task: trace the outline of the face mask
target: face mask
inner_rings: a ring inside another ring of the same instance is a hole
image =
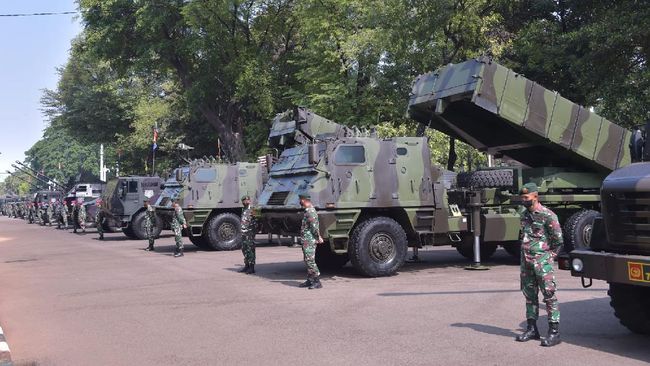
[[[523,199],[522,204],[524,207],[529,208],[533,206],[533,200],[524,200]]]

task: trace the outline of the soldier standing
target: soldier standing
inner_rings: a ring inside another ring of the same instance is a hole
[[[79,227],[83,230],[81,231],[85,233],[87,214],[86,208],[83,204],[83,202],[78,202],[79,208],[78,215],[79,223]]]
[[[52,226],[53,214],[53,202],[50,201],[50,202],[48,205],[46,210],[47,222],[50,225],[48,226]]]
[[[301,205],[305,210],[301,226],[301,237],[304,260],[307,266],[308,272],[308,277],[306,281],[298,286],[301,287],[307,287],[310,289],[318,289],[323,287],[319,279],[320,273],[315,260],[316,250],[316,245],[324,242],[320,234],[318,214],[312,205],[310,195],[306,194],[299,195]]]
[[[144,202],[145,213],[144,220],[144,225],[145,233],[147,237],[149,243],[148,247],[143,250],[147,251],[154,251],[154,227],[156,222],[155,217],[155,210],[153,206],[151,206],[148,199],[145,199]]]
[[[65,201],[64,202],[63,200],[61,209],[62,215],[62,220],[66,231],[68,228],[68,222],[69,208]]]
[[[96,210],[95,218],[95,222],[99,236],[99,240],[104,240],[104,230],[103,226],[105,215],[105,213],[103,209],[103,203],[101,199],[97,199],[96,204],[97,209]]]
[[[175,241],[177,247],[174,254],[174,257],[180,257],[184,255],[183,252],[184,248],[182,240],[182,229],[187,228],[187,224],[182,209],[175,199],[173,204],[174,210],[173,216],[171,222],[171,227],[174,233]]]
[[[62,206],[60,201],[58,200],[57,200],[54,206],[54,216],[56,220],[57,225],[57,229],[61,229],[62,219]]]
[[[250,274],[256,273],[254,269],[256,256],[254,239],[257,232],[257,224],[256,219],[253,215],[253,210],[251,206],[251,201],[250,196],[246,195],[241,198],[241,200],[244,207],[241,218],[242,246],[242,251],[244,258],[244,263],[245,265],[239,272]]]
[[[516,337],[517,341],[524,342],[534,339],[541,339],[536,323],[539,311],[538,292],[542,292],[548,315],[549,328],[547,337],[541,340],[541,346],[551,347],[560,343],[559,326],[560,314],[556,295],[556,283],[552,264],[558,253],[563,243],[562,230],[555,213],[540,203],[538,199],[538,186],[534,183],[528,183],[522,187],[520,192],[524,210],[521,217],[521,258],[520,262],[521,276],[521,288],[526,300],[526,310],[527,326],[526,331]]]

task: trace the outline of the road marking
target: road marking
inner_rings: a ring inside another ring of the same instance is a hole
[[[5,342],[0,342],[0,352],[10,352],[8,344]]]

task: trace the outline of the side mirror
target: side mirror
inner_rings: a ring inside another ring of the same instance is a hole
[[[176,172],[175,177],[176,181],[180,183],[182,180],[182,171],[181,169],[177,169]]]
[[[645,130],[643,136],[643,148],[642,161],[646,161],[644,162],[650,161],[650,121],[648,121],[645,126]]]
[[[308,152],[308,160],[310,165],[317,165],[319,161],[318,145],[316,144],[310,144],[307,146]]]

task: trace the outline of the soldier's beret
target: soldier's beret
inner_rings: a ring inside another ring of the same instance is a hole
[[[524,185],[520,190],[520,194],[526,194],[531,193],[538,192],[538,186],[534,183],[531,182]]]
[[[306,193],[301,193],[303,194],[299,194],[299,198],[302,199],[312,200],[311,199],[311,198],[310,194]]]
[[[241,197],[241,201],[248,200],[250,200],[250,196],[249,195],[245,195]]]

